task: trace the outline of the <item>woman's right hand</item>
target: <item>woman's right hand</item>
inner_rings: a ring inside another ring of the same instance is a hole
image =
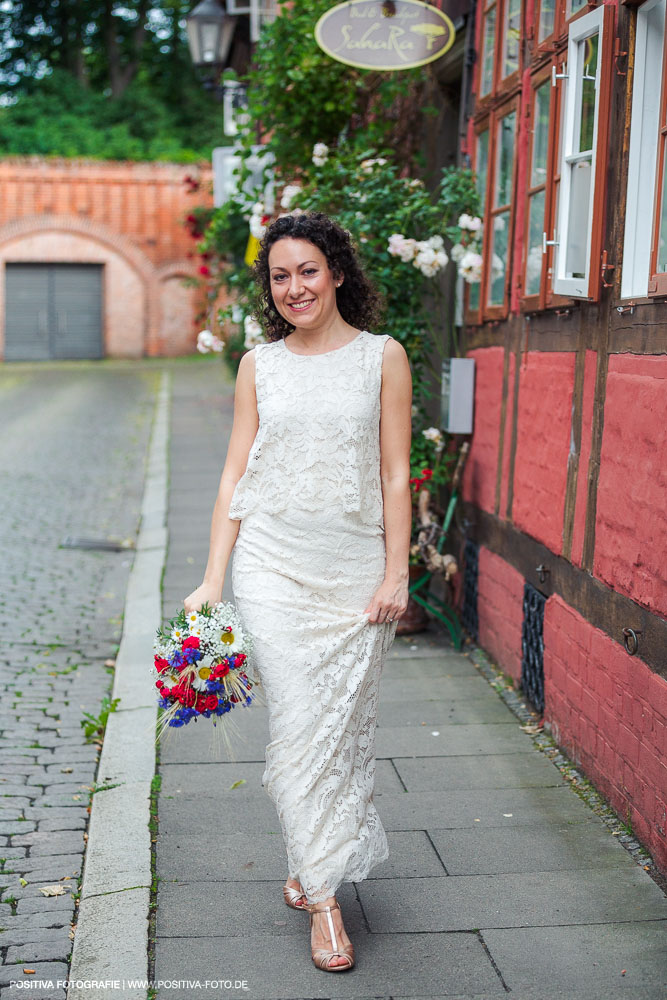
[[[204,581],[200,586],[184,599],[183,603],[186,614],[198,612],[205,603],[213,606],[221,601],[222,585],[217,585]]]

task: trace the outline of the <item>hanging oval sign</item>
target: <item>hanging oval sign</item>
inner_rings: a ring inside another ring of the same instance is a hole
[[[358,68],[388,71],[412,68],[426,64],[439,58],[452,47],[455,37],[455,30],[451,19],[437,8],[419,0],[348,0],[335,6],[321,16],[315,28],[315,39],[324,52],[338,61]]]

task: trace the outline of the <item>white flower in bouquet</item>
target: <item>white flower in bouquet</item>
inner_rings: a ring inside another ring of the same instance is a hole
[[[319,167],[324,165],[327,161],[329,154],[329,148],[325,143],[319,142],[314,145],[312,153],[312,161],[314,165]]]
[[[467,248],[461,243],[457,243],[451,248],[450,255],[452,260],[458,265],[467,252]]]
[[[482,265],[483,263],[481,255],[469,250],[465,254],[460,260],[458,270],[466,282],[471,283],[478,283],[481,279]]]
[[[297,184],[290,184],[285,186],[282,193],[280,205],[283,209],[288,210],[291,206],[291,204],[294,199],[302,190],[301,186]]]
[[[252,316],[248,315],[243,321],[245,336],[244,345],[246,349],[250,349],[257,344],[263,343],[265,339],[263,333],[262,327]]]
[[[437,451],[442,449],[444,442],[442,433],[437,427],[431,427],[422,431],[423,436],[428,440],[434,443]]]
[[[473,217],[465,213],[458,218],[458,225],[460,229],[472,232],[479,232],[482,227],[482,220],[478,217]]]

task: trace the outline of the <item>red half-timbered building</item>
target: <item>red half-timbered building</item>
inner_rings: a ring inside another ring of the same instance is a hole
[[[667,228],[667,58],[665,0],[648,0],[638,5],[555,0],[479,0],[476,16],[476,65],[464,153],[475,168],[484,221],[482,281],[467,288],[465,307],[466,354],[476,360],[475,430],[463,487],[470,536],[466,549],[465,619],[483,647],[530,693],[558,742],[594,782],[667,870]]]

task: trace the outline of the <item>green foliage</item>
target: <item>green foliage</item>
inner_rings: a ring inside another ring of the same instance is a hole
[[[0,112],[0,144],[3,154],[28,155],[86,156],[91,158],[193,162],[209,157],[213,146],[226,142],[222,135],[222,107],[198,80],[187,50],[183,19],[190,5],[186,0],[158,0],[148,5],[145,0],[128,0],[122,4],[113,0],[80,0],[75,4],[60,0],[45,4],[44,0],[9,0],[0,6],[0,35],[12,42],[0,47],[0,72],[6,97]]]
[[[80,720],[80,724],[84,731],[84,735],[87,741],[96,741],[103,737],[108,719],[109,714],[116,711],[121,699],[117,698],[112,700],[107,695],[102,699],[101,708],[98,716],[85,712],[84,717]]]
[[[319,48],[314,37],[314,27],[319,17],[332,6],[331,0],[312,0],[308,3],[280,0],[278,17],[264,28],[254,56],[253,66],[247,77],[250,124],[243,140],[246,148],[256,141],[258,127],[285,176],[298,176],[309,159],[313,145],[321,141],[332,147],[338,144],[386,145],[400,122],[405,125],[406,103],[414,99],[420,107],[424,71],[416,69],[395,73],[378,73],[347,66],[332,59]],[[412,159],[419,145],[418,129],[411,128],[406,157]]]

